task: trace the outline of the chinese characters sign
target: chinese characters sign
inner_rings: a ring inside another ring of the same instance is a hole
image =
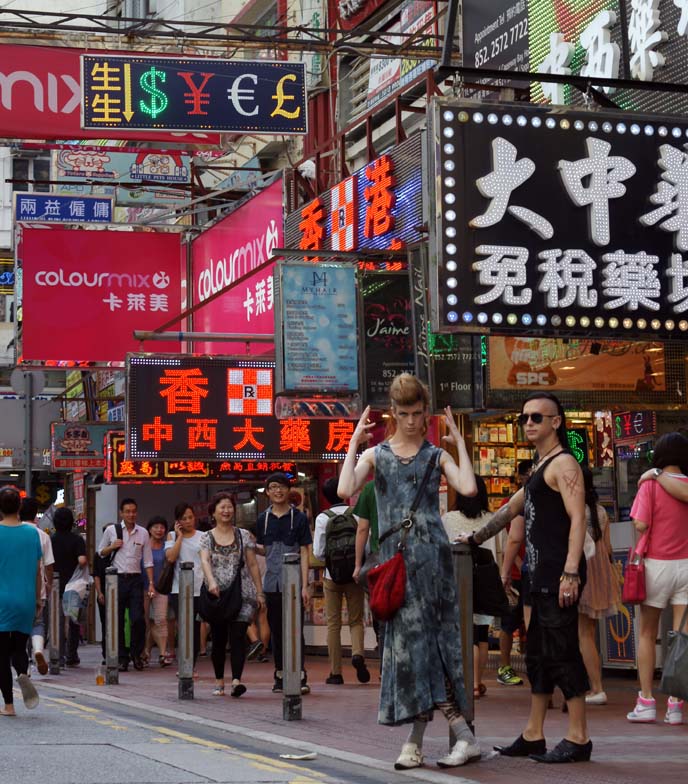
[[[250,461],[257,465],[273,461],[343,460],[356,422],[350,419],[312,420],[293,418],[277,420],[273,414],[274,361],[158,355],[129,355],[127,363],[128,377],[127,400],[127,460],[205,461]],[[272,469],[255,467],[258,471]]]
[[[280,391],[313,391],[326,394],[336,392],[346,393],[357,392],[359,388],[357,296],[356,279],[357,270],[353,265],[309,264],[290,264],[278,263],[277,268],[279,276],[278,299],[278,321],[281,337],[277,346]]]
[[[51,457],[53,470],[81,471],[88,470],[103,470],[105,466],[104,438],[111,426],[103,423],[73,422],[58,423],[54,422],[51,426]]]
[[[578,112],[556,113],[512,107],[489,107],[438,101],[435,116],[438,182],[438,306],[440,330],[513,332],[538,330],[543,334],[580,334],[626,338],[642,335],[666,337],[688,333],[688,190],[685,185],[688,157],[683,145],[688,134],[688,125],[681,122],[664,123],[660,118],[625,119],[618,115]]]
[[[328,250],[351,251],[367,249],[399,249],[423,239],[420,230],[424,222],[422,196],[422,143],[425,135],[417,134],[375,160],[301,208],[289,214],[285,221],[285,242],[287,247],[309,250]]]
[[[229,132],[255,132],[271,134],[306,134],[307,118],[304,64],[291,62],[197,59],[102,55],[82,55],[82,127],[89,129],[206,130]]]
[[[15,221],[20,222],[38,221],[51,222],[83,223],[92,222],[108,223],[113,221],[113,207],[111,198],[84,196],[73,197],[39,193],[14,193],[15,205],[14,213]]]
[[[132,331],[156,329],[181,310],[181,251],[179,234],[168,233],[77,230],[54,227],[47,229],[24,226],[17,249],[17,264],[23,271],[23,309],[22,354],[25,360],[124,362],[126,353],[139,347]],[[165,344],[168,351],[179,350],[179,344],[172,341]]]
[[[107,482],[129,483],[134,482],[201,482],[249,480],[254,481],[263,481],[271,471],[294,473],[296,465],[292,462],[285,462],[261,460],[253,461],[228,461],[209,462],[201,460],[158,461],[142,460],[126,460],[125,455],[125,437],[123,433],[111,431],[108,435],[107,446],[107,465],[105,475]]]

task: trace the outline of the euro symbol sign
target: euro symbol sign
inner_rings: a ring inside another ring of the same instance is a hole
[[[296,81],[297,78],[295,74],[288,74],[280,79],[276,86],[276,94],[271,97],[277,102],[275,108],[270,116],[280,115],[288,119],[296,119],[300,116],[301,107],[296,108],[294,111],[288,111],[282,108],[283,104],[287,101],[292,101],[296,100],[296,96],[292,95],[285,95],[284,90],[284,81]]]

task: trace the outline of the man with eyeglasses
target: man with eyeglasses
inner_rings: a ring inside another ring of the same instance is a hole
[[[299,552],[302,578],[302,624],[301,647],[302,655],[301,694],[310,693],[305,668],[305,642],[303,634],[303,610],[308,607],[310,599],[308,576],[312,536],[306,515],[289,503],[290,481],[284,473],[276,472],[268,476],[265,487],[270,504],[266,510],[258,516],[256,526],[257,553],[266,557],[266,568],[263,584],[266,600],[268,625],[270,629],[275,670],[273,692],[281,692],[283,688],[282,590],[282,567],[284,554]]]
[[[547,392],[535,392],[525,399],[519,421],[527,438],[538,451],[529,481],[481,529],[470,536],[461,537],[460,541],[481,544],[504,528],[515,516],[522,513],[525,517],[527,558],[530,572],[532,613],[527,637],[526,664],[532,692],[530,714],[525,730],[510,746],[494,747],[504,756],[529,756],[538,762],[563,763],[590,760],[592,743],[588,736],[585,709],[585,697],[589,684],[578,641],[578,600],[585,581],[585,560],[583,553],[586,524],[584,481],[580,467],[568,448],[564,410],[558,398]],[[555,687],[560,687],[567,702],[569,721],[567,736],[548,753],[544,734],[544,723],[549,702]]]

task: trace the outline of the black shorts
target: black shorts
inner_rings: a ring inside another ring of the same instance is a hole
[[[531,597],[532,603],[532,614],[527,636],[526,655],[526,666],[532,693],[551,695],[555,687],[559,686],[566,700],[585,695],[590,687],[586,671],[579,647],[578,628],[578,605],[559,607],[558,595],[552,594],[533,593]]]
[[[473,624],[473,642],[475,646],[479,643],[489,643],[489,625],[478,624]]]
[[[501,617],[501,630],[508,634],[512,634],[522,626],[523,622],[523,607],[522,584],[521,580],[513,580],[512,585],[519,593],[519,597],[518,602],[515,606],[511,607],[511,611],[508,614]]]

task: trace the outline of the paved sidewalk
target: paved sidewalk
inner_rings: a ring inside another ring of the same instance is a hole
[[[378,661],[369,661],[372,677],[368,685],[358,684],[352,667],[344,665],[345,686],[328,686],[324,682],[328,674],[327,657],[309,657],[307,664],[312,693],[303,698],[303,721],[291,722],[282,721],[282,695],[271,693],[273,664],[248,663],[243,677],[249,691],[239,699],[211,697],[214,681],[210,659],[199,658],[200,677],[195,683],[195,700],[178,701],[175,667],[160,669],[156,663],[142,672],[121,673],[119,686],[99,687],[95,685],[95,670],[100,661],[100,648],[94,645],[80,648],[81,667],[64,669],[60,676],[34,676],[40,692],[40,681],[74,689],[90,696],[115,696],[130,704],[171,711],[191,717],[221,722],[243,734],[266,733],[291,741],[298,750],[314,745],[332,756],[351,754],[389,764],[390,770],[407,733],[405,727],[389,728],[376,723],[379,677]],[[658,723],[649,725],[632,725],[624,718],[635,702],[636,686],[632,678],[616,677],[605,681],[609,705],[589,708],[589,727],[594,746],[592,763],[552,767],[523,759],[510,759],[492,755],[492,745],[511,742],[525,725],[529,702],[528,686],[506,687],[496,683],[494,670],[487,673],[487,695],[476,704],[476,730],[483,752],[482,761],[446,772],[445,781],[457,776],[486,784],[510,781],[514,774],[528,780],[528,784],[557,781],[641,784],[657,779],[684,781],[688,763],[688,726],[665,726],[663,722],[665,700],[658,693]],[[424,749],[428,771],[441,772],[434,763],[447,749],[447,725],[439,713],[427,731]],[[566,716],[560,711],[561,697],[556,694],[557,709],[548,712],[547,733],[549,745],[554,746],[566,731]]]

